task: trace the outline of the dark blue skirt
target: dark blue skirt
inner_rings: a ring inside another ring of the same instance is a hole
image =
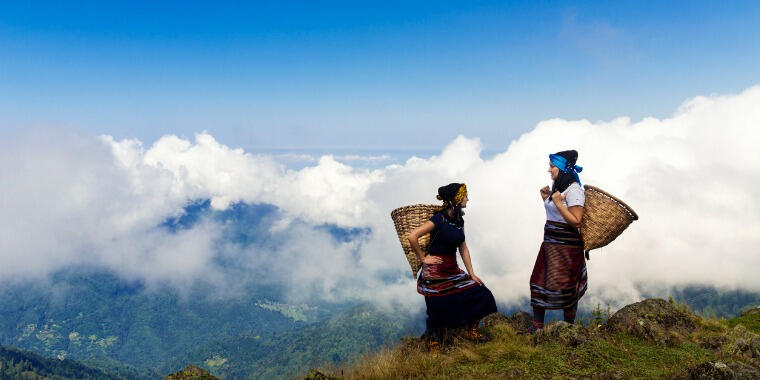
[[[494,297],[488,288],[482,285],[477,285],[462,291],[447,295],[435,296],[426,296],[425,300],[427,307],[427,329],[451,328],[464,326],[472,324],[478,321],[487,315],[497,311]]]

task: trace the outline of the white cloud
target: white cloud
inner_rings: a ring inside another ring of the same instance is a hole
[[[36,135],[4,144],[0,172],[2,191],[0,278],[48,273],[67,265],[94,263],[117,271],[125,276],[182,284],[195,279],[201,272],[222,282],[231,280],[211,262],[214,255],[231,255],[253,269],[264,258],[264,280],[287,284],[292,296],[332,299],[365,298],[388,304],[393,300],[412,308],[423,305],[411,279],[392,280],[408,272],[389,214],[392,209],[405,204],[433,202],[437,187],[452,181],[467,181],[471,199],[467,216],[467,235],[475,267],[500,302],[516,302],[528,296],[528,279],[540,243],[544,214],[537,190],[548,183],[547,154],[567,148],[579,150],[583,182],[604,188],[629,203],[642,216],[615,243],[594,253],[589,263],[590,287],[585,304],[614,301],[619,305],[635,300],[642,285],[655,287],[696,284],[760,291],[760,279],[752,273],[760,264],[756,249],[760,241],[760,203],[753,191],[760,183],[760,130],[760,87],[753,87],[738,95],[699,97],[689,100],[669,118],[633,121],[623,117],[606,122],[546,120],[491,158],[482,159],[480,140],[458,136],[437,157],[409,159],[406,163],[373,170],[350,167],[332,156],[321,156],[314,165],[298,170],[287,169],[269,155],[254,155],[222,145],[207,133],[199,133],[193,141],[166,135],[147,149],[138,141],[63,135]],[[273,204],[281,211],[267,233],[281,242],[271,253],[255,247],[214,246],[225,226],[208,219],[176,234],[155,227],[167,218],[178,215],[189,201],[209,198],[213,209],[222,210],[236,202]],[[345,227],[370,228],[371,234],[344,243],[313,227],[327,223]]]
[[[348,155],[336,156],[335,159],[339,161],[363,161],[368,162],[387,161],[392,160],[390,156],[386,154],[380,155],[369,155],[365,156],[361,155],[352,154]]]
[[[175,234],[154,228],[168,216],[180,214],[185,201],[176,197],[158,196],[159,188],[171,185],[170,179],[164,172],[144,171],[138,176],[116,165],[112,154],[106,145],[94,138],[46,131],[12,144],[4,144],[0,158],[3,165],[0,175],[2,211],[0,218],[0,239],[2,246],[0,253],[0,279],[43,275],[64,267],[98,265],[117,270],[124,276],[171,282],[184,282],[201,272],[211,252],[210,248],[217,235],[217,226],[202,222],[190,230]]]
[[[309,163],[316,162],[317,158],[309,154],[299,153],[289,152],[291,153],[286,153],[278,154],[274,157],[278,160],[287,163]]]

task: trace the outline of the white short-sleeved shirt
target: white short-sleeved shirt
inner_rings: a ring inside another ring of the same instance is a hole
[[[563,203],[566,207],[581,206],[585,206],[585,192],[577,182],[573,182],[562,194],[564,196]],[[552,201],[551,194],[544,202],[548,221],[554,221],[556,222],[567,223],[560,213],[553,201]]]

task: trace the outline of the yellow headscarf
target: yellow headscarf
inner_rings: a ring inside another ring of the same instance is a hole
[[[455,203],[450,206],[453,206],[459,204],[464,201],[468,194],[466,184],[462,183],[457,192],[454,198]],[[449,205],[449,201],[445,200],[439,195],[435,196],[439,200],[443,200],[444,204],[440,207],[439,211],[445,210]]]

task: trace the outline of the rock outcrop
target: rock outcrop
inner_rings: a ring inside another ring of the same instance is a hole
[[[493,313],[487,316],[481,321],[484,328],[492,327],[496,325],[503,324],[509,325],[517,332],[521,334],[529,333],[532,322],[532,316],[524,311],[519,311],[508,317],[500,313]]]
[[[753,367],[743,363],[737,362],[729,362],[725,363],[718,361],[708,361],[692,368],[688,372],[685,378],[693,380],[748,380],[760,378],[760,371]]]
[[[606,331],[616,333],[627,333],[657,344],[673,344],[683,341],[697,326],[697,318],[687,310],[661,299],[648,299],[624,307],[612,315],[603,327]]]

